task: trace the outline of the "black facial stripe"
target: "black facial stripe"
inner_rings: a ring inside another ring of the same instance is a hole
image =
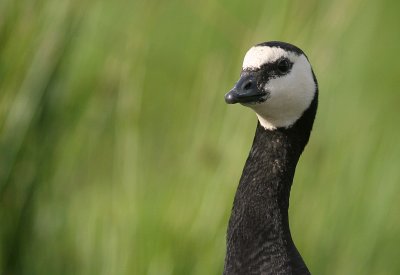
[[[289,73],[290,73],[291,70],[293,66],[293,62],[286,58],[281,58],[272,63],[270,63],[271,65],[267,67],[269,68],[263,69],[263,66],[261,66],[261,69],[265,71],[264,72],[271,74],[273,76],[277,77],[285,75]],[[284,72],[283,72],[278,68],[278,64],[284,60],[286,60],[288,65],[288,70]]]
[[[255,68],[247,68],[242,71],[244,73],[254,73],[260,76],[256,78],[261,78],[265,84],[267,82],[266,81],[270,79],[279,77],[287,74],[290,73],[293,66],[293,61],[292,63],[289,59],[285,59],[288,61],[289,69],[285,72],[281,72],[278,68],[278,64],[285,58],[281,58],[271,63],[267,63],[263,64],[260,68],[253,69]]]
[[[264,90],[264,86],[269,80],[277,78],[285,75],[291,72],[293,66],[293,62],[286,58],[283,57],[273,62],[264,64],[259,68],[249,68],[243,69],[241,74],[254,74],[257,84],[258,89],[260,90]],[[282,61],[284,59],[286,59],[288,63],[289,67],[288,71],[284,72],[281,72],[278,68],[278,63]]]
[[[258,72],[262,71],[267,72],[273,72],[272,74],[276,73],[278,70],[277,66],[280,61],[282,61],[283,58],[281,58],[276,61],[271,63],[266,63],[262,65],[258,68],[251,68],[253,67],[245,68],[241,71],[244,72]],[[289,70],[284,74],[287,74],[291,70],[294,63],[287,59],[289,66]],[[283,75],[281,74],[280,74],[278,75]]]

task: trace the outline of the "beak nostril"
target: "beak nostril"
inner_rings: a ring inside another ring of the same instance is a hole
[[[248,90],[252,88],[253,84],[252,81],[250,81],[246,83],[243,87],[244,90]]]

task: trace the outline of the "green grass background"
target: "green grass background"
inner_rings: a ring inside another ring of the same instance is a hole
[[[0,0],[0,274],[146,274],[150,275],[187,274],[221,274],[225,250],[225,232],[235,190],[254,135],[256,118],[253,112],[241,106],[227,106],[222,96],[231,88],[239,76],[242,59],[247,49],[254,44],[270,40],[282,40],[296,44],[306,52],[312,64],[320,84],[320,105],[310,142],[299,163],[291,196],[290,221],[294,240],[313,274],[400,274],[400,138],[399,117],[400,45],[399,18],[400,2],[392,0],[372,1],[354,0],[316,1],[169,0],[100,1],[92,0],[46,1]]]

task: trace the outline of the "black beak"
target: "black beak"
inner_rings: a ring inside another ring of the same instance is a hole
[[[241,103],[249,103],[260,102],[265,101],[265,96],[268,94],[264,91],[260,91],[257,86],[256,78],[251,74],[247,74],[241,76],[241,77],[232,90],[225,95],[225,99],[226,103],[230,104]]]

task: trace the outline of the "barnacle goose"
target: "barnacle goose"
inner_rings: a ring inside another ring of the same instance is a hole
[[[308,59],[301,49],[288,43],[272,41],[259,44],[251,48],[245,55],[240,78],[232,90],[225,95],[225,101],[229,104],[239,103],[254,110],[258,118],[258,122],[252,147],[243,170],[234,200],[227,233],[227,248],[224,267],[224,275],[243,274],[311,274],[293,242],[289,227],[288,212],[290,191],[297,163],[301,154],[309,139],[317,109],[318,97],[318,84]]]

